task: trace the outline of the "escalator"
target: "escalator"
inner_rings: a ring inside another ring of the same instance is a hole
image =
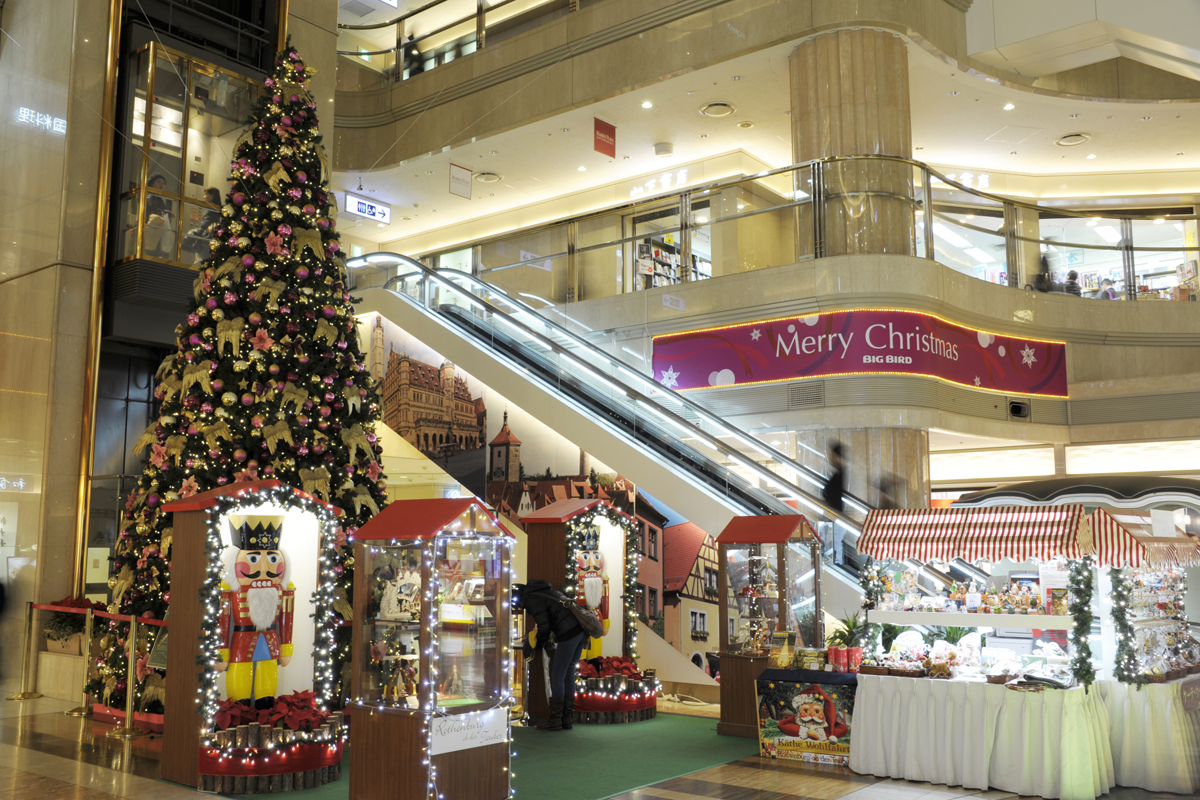
[[[853,543],[859,532],[858,522],[829,508],[818,495],[823,477],[683,396],[668,389],[543,316],[525,302],[459,271],[434,271],[403,255],[376,253],[368,257],[374,267],[396,265],[398,274],[383,289],[358,290],[357,314],[377,312],[489,386],[604,463],[619,466],[620,472],[707,531],[718,533],[733,516],[802,513],[815,525],[840,526],[845,540]],[[825,559],[822,599],[823,609],[840,617],[859,608],[860,591],[855,570],[835,567]],[[847,506],[864,515],[869,508],[859,498],[846,497]],[[776,465],[773,470],[757,459]]]

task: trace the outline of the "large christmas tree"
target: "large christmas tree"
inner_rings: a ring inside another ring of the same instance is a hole
[[[150,448],[148,463],[126,506],[109,584],[113,592],[110,611],[162,619],[170,602],[171,515],[162,513],[163,504],[230,483],[276,478],[344,509],[339,543],[387,502],[374,429],[381,406],[360,349],[329,190],[329,170],[319,134],[316,106],[305,86],[313,73],[290,45],[277,58],[245,134],[237,142],[231,167],[232,183],[210,243],[211,255],[195,282],[196,308],[177,329],[177,349],[158,368],[156,394],[162,409],[136,446],[139,451]],[[126,658],[121,647],[128,626],[113,623],[103,639],[99,678],[90,688],[107,705],[123,707],[128,684]],[[144,663],[158,629],[146,627],[136,676],[138,708],[156,711],[162,680]],[[352,572],[349,548],[340,547],[342,562],[334,567],[348,600]],[[348,655],[346,627],[339,639],[343,656]]]

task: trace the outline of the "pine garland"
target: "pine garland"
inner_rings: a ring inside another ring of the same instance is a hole
[[[1140,686],[1150,682],[1148,676],[1140,673],[1137,666],[1136,649],[1136,635],[1129,617],[1132,583],[1123,569],[1114,567],[1108,571],[1112,584],[1112,614],[1116,636],[1116,657],[1114,673],[1118,681]]]
[[[1070,599],[1069,612],[1074,619],[1075,624],[1072,634],[1072,643],[1075,649],[1075,654],[1071,662],[1072,673],[1076,681],[1087,689],[1094,681],[1096,677],[1089,640],[1094,616],[1091,609],[1091,605],[1094,592],[1093,583],[1093,561],[1089,555],[1081,559],[1069,561],[1069,581]]]
[[[634,660],[638,659],[637,644],[637,620],[636,601],[640,555],[638,550],[639,538],[639,522],[609,506],[601,506],[566,522],[566,581],[564,594],[575,599],[578,588],[576,576],[578,552],[584,548],[585,532],[597,526],[597,517],[603,517],[622,531],[625,546],[624,583],[621,597],[623,609],[623,654]]]

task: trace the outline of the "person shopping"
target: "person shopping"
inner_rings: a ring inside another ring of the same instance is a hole
[[[536,650],[545,650],[553,655],[550,673],[550,716],[547,721],[538,725],[538,729],[551,731],[568,730],[572,728],[575,699],[577,666],[588,637],[569,608],[575,601],[555,589],[546,580],[533,580],[526,584],[513,584],[513,610],[529,612],[537,628],[529,634],[530,640],[523,644],[523,653],[528,660]]]
[[[821,491],[822,497],[831,508],[839,513],[844,513],[844,504],[843,495],[845,490],[844,453],[843,445],[838,440],[831,440],[827,447],[827,460],[832,470]],[[844,527],[835,520],[825,529],[829,531],[831,527],[834,564],[840,566],[844,565]]]

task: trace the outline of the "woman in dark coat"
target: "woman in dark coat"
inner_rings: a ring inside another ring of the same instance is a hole
[[[526,584],[514,584],[513,610],[529,612],[536,625],[536,637],[534,646],[527,642],[522,647],[527,659],[535,649],[543,649],[553,654],[550,676],[550,718],[538,727],[543,730],[571,730],[575,698],[575,679],[578,662],[588,638],[567,605],[575,603],[563,593],[556,590],[546,580],[534,580]]]

